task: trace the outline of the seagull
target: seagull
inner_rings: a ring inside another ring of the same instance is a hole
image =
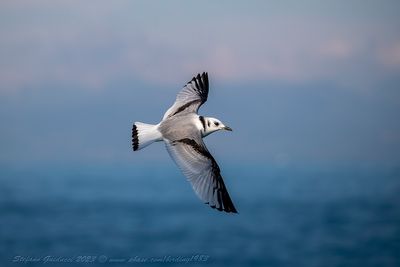
[[[238,213],[230,197],[221,175],[220,169],[216,161],[203,142],[203,138],[214,132],[221,130],[233,131],[232,129],[224,124],[219,120],[215,118],[202,116],[197,114],[199,107],[207,101],[209,89],[208,73],[204,72],[192,78],[177,95],[175,102],[165,113],[161,122],[156,125],[139,122],[134,123],[132,129],[132,146],[134,151],[140,150],[154,142],[160,141],[164,141],[167,151],[176,164],[190,183],[198,197],[212,208],[229,213]]]

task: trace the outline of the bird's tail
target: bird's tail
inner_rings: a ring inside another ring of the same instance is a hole
[[[156,141],[160,141],[162,140],[162,136],[159,130],[158,129],[158,125],[147,124],[139,122],[135,122],[133,125],[132,132],[132,143],[133,149],[134,151],[139,150],[147,146]]]

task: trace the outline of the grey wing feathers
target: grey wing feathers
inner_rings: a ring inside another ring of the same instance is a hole
[[[173,141],[166,141],[167,150],[171,156],[183,173],[191,183],[194,190],[200,199],[202,199],[205,203],[218,210],[228,212],[237,213],[237,211],[233,204],[221,175],[219,167],[215,160],[209,152],[200,138],[185,138]]]
[[[168,109],[164,115],[163,119],[173,116],[179,113],[185,112],[188,113],[193,112],[197,112],[200,106],[206,101],[208,96],[209,88],[208,74],[204,71],[201,75],[199,74],[186,84],[183,88],[178,94],[175,102],[172,107]]]

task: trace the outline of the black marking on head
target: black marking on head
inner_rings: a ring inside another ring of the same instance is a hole
[[[207,124],[209,128],[210,126],[210,120],[207,120]]]
[[[139,144],[138,133],[137,128],[135,124],[133,124],[132,133],[132,143],[133,149],[134,151],[138,150]]]
[[[199,116],[199,118],[202,124],[204,132],[206,129],[205,120],[203,116]]]

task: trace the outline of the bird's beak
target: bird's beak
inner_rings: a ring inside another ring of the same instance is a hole
[[[232,131],[232,129],[230,127],[226,126],[225,125],[223,129],[228,131]]]

